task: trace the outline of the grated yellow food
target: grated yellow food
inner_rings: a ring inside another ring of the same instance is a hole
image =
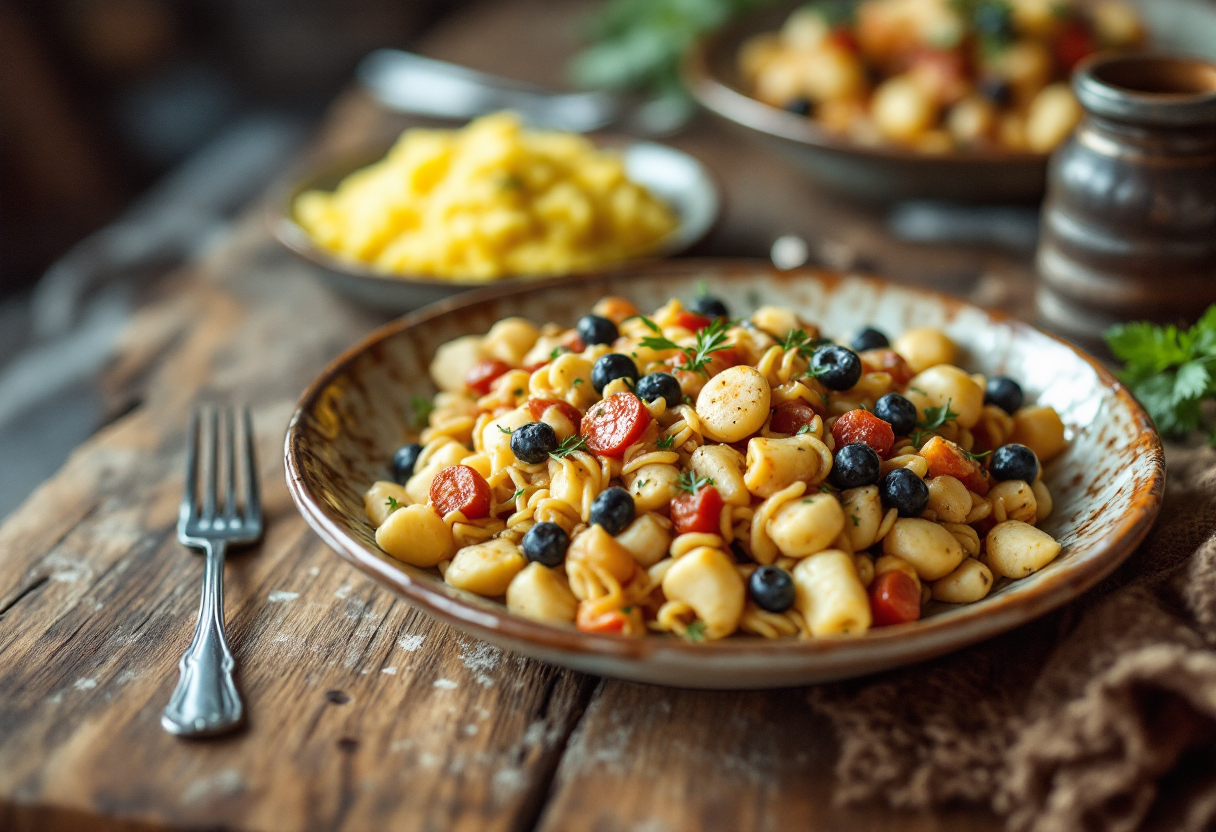
[[[407,129],[383,160],[348,175],[333,192],[309,191],[298,196],[294,208],[297,221],[319,245],[338,257],[389,274],[486,281],[507,276],[554,274],[598,266],[648,253],[677,225],[670,207],[627,178],[620,155],[598,149],[581,135],[526,130],[512,113],[483,116],[459,130]]]

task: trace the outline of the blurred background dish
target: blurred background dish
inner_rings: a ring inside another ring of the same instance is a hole
[[[363,304],[388,312],[406,312],[470,289],[485,286],[487,279],[450,279],[418,275],[388,274],[369,265],[339,257],[316,242],[298,221],[294,210],[300,195],[310,191],[330,191],[352,173],[384,157],[385,149],[357,153],[342,159],[322,161],[292,180],[271,204],[271,222],[275,236],[286,247],[318,268],[317,273],[331,288]],[[627,177],[667,205],[675,216],[676,226],[641,258],[603,263],[602,268],[614,268],[643,258],[672,256],[692,246],[710,230],[719,214],[720,200],[717,185],[703,165],[689,154],[661,144],[616,139],[600,142],[602,146],[620,149]],[[553,274],[495,278],[494,284],[533,283],[553,278]]]
[[[1060,118],[1047,118],[1036,142],[995,142],[964,151],[953,149],[944,130],[941,147],[919,148],[910,144],[896,144],[876,136],[872,143],[828,131],[815,120],[756,98],[754,84],[740,68],[740,56],[756,38],[778,30],[790,20],[792,6],[780,5],[739,20],[700,41],[688,54],[683,73],[690,92],[709,110],[788,153],[823,184],[866,198],[884,201],[915,198],[991,202],[1025,202],[1041,198],[1046,177],[1047,151],[1064,133],[1047,129]],[[1146,40],[1156,48],[1176,49],[1211,56],[1216,55],[1216,7],[1198,0],[1140,0],[1126,5],[1135,12],[1126,25],[1143,24]],[[1033,101],[1031,93],[1052,92],[1055,85],[1041,84],[1027,92],[1027,106],[1050,114],[1065,107],[1065,89],[1048,101]],[[1056,70],[1063,71],[1074,56],[1070,54],[1056,60]],[[1098,40],[1087,45],[1079,43],[1072,52],[1084,57],[1083,48],[1094,49]],[[1135,32],[1128,32],[1122,42],[1135,43]],[[1044,81],[1054,77],[1044,66]],[[1052,60],[1046,50],[1042,60]]]

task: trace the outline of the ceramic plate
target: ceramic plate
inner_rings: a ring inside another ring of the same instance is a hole
[[[779,272],[757,262],[683,261],[610,277],[570,278],[543,287],[497,287],[438,305],[387,325],[334,361],[304,394],[286,438],[287,480],[293,497],[306,520],[342,557],[427,611],[458,628],[521,654],[594,674],[681,687],[737,689],[801,685],[866,674],[942,654],[1021,625],[1078,596],[1116,568],[1142,540],[1156,517],[1164,485],[1164,461],[1159,439],[1143,409],[1096,359],[1015,319],[944,296],[874,280],[807,270]],[[1067,424],[1070,447],[1044,470],[1056,507],[1042,527],[1064,543],[1061,555],[1040,573],[997,588],[985,600],[966,606],[933,605],[919,622],[874,630],[854,639],[783,640],[737,637],[706,644],[690,644],[662,635],[639,639],[582,633],[571,627],[550,626],[510,615],[501,604],[449,587],[436,574],[399,563],[378,550],[361,499],[368,484],[386,477],[391,453],[403,442],[410,397],[433,394],[426,368],[437,346],[459,335],[484,332],[498,319],[512,315],[571,324],[605,294],[622,295],[651,310],[672,296],[692,298],[701,279],[738,315],[774,302],[794,309],[835,337],[847,337],[867,323],[894,335],[911,326],[940,326],[962,346],[961,366],[988,374],[1007,374],[1021,381],[1029,400],[1055,406]]]
[[[796,5],[785,4],[742,18],[697,44],[689,53],[683,69],[687,87],[704,107],[786,153],[820,181],[837,189],[875,200],[925,198],[985,202],[1036,201],[1043,195],[1048,155],[997,151],[930,155],[893,146],[866,147],[824,131],[813,121],[759,101],[749,95],[736,67],[740,45],[754,34],[776,31]],[[1132,0],[1149,33],[1149,43],[1156,49],[1185,52],[1216,59],[1216,6],[1205,0]]]
[[[407,312],[463,292],[492,285],[497,287],[536,286],[555,279],[544,277],[522,277],[494,281],[464,282],[389,275],[340,259],[315,245],[307,232],[294,220],[293,207],[297,195],[311,189],[331,190],[348,174],[382,158],[389,148],[383,147],[320,163],[294,178],[271,203],[269,220],[275,237],[287,248],[317,268],[318,275],[336,291],[364,305],[393,313]],[[621,148],[628,177],[670,205],[678,218],[678,225],[646,259],[665,257],[683,252],[704,237],[716,220],[720,210],[720,193],[711,175],[698,160],[688,154],[665,145],[651,142],[615,142],[607,139],[603,145]],[[618,263],[605,267],[606,271],[621,267]]]

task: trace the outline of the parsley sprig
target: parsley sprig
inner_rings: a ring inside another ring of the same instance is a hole
[[[658,439],[656,443],[657,448],[663,450],[667,450],[671,449],[674,443],[675,436],[665,436]]]
[[[705,640],[705,632],[706,626],[705,622],[698,619],[693,621],[686,626],[684,636],[689,642],[700,642]]]
[[[677,484],[677,488],[694,495],[698,493],[703,487],[714,485],[713,478],[702,477],[693,472],[684,472],[680,474]]]
[[[830,343],[829,339],[819,338],[813,338],[802,329],[794,329],[789,332],[783,342],[782,349],[787,352],[792,349],[797,349],[802,356],[809,360],[819,346]]]
[[[388,496],[386,500],[386,506],[390,509],[390,513],[394,512],[403,506],[402,504],[392,496]]]
[[[586,450],[587,446],[585,437],[576,434],[569,437],[561,442],[557,448],[550,453],[551,458],[560,459],[565,457],[576,451],[582,450]]]
[[[1162,433],[1176,438],[1205,427],[1202,410],[1203,402],[1216,397],[1216,304],[1208,309],[1194,326],[1182,331],[1174,326],[1160,326],[1147,322],[1128,323],[1114,327],[1104,336],[1112,352],[1125,366],[1118,376],[1144,406]],[[1216,429],[1209,428],[1209,441],[1216,445]]]
[[[684,361],[680,368],[694,372],[705,372],[705,367],[712,358],[712,354],[729,348],[726,338],[726,333],[732,324],[728,319],[720,318],[714,320],[696,333],[696,340],[693,346],[683,347],[663,336],[656,323],[644,317],[640,317],[644,324],[658,335],[644,337],[640,342],[641,346],[660,351],[669,350],[680,350],[684,356]]]
[[[911,438],[914,445],[919,446],[924,437],[939,430],[949,421],[958,417],[960,415],[951,409],[952,399],[948,399],[947,403],[940,407],[925,407],[925,418],[917,422],[918,430],[914,431]]]

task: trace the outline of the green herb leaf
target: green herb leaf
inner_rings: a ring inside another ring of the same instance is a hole
[[[511,434],[513,429],[502,425],[496,425],[497,429],[504,434]]]
[[[677,484],[677,488],[694,495],[702,488],[715,484],[712,478],[702,477],[692,472],[684,472],[680,474]]]
[[[420,430],[426,427],[428,423],[430,414],[435,409],[432,401],[429,397],[421,396],[410,396],[410,405],[412,413],[411,420],[411,426],[416,430]]]
[[[625,318],[622,322],[622,324],[630,320],[640,320],[647,328],[656,333],[660,333],[661,329],[654,321],[647,317],[639,314]]]
[[[567,347],[559,345],[552,349],[549,355],[549,360],[552,361],[562,354],[571,352],[571,350]]]
[[[1203,426],[1203,403],[1216,397],[1216,306],[1212,306],[1190,329],[1181,330],[1174,326],[1159,326],[1146,322],[1129,323],[1114,327],[1105,334],[1112,353],[1125,365],[1119,376],[1148,411],[1162,433],[1179,438]]]
[[[385,505],[390,508],[390,513],[395,511],[402,507],[402,504],[392,496],[389,496],[386,500]]]
[[[667,450],[671,449],[674,443],[675,436],[665,436],[658,439],[656,443],[657,448],[663,450]]]
[[[524,495],[526,488],[522,487],[516,490],[511,497],[509,501],[515,502],[523,493]]]
[[[575,378],[572,383],[572,386],[576,387],[584,383],[584,379],[580,378]]]
[[[970,460],[979,460],[989,456],[992,452],[991,450],[976,454],[961,448],[960,449],[965,457]]]
[[[918,446],[923,437],[938,430],[951,420],[957,418],[959,414],[951,410],[952,399],[948,399],[945,405],[938,407],[925,407],[925,419],[917,422],[918,430],[914,432],[911,438],[914,444]]]
[[[705,640],[705,635],[706,623],[700,620],[695,620],[685,627],[685,638],[691,642],[701,642]]]
[[[810,429],[810,425],[805,424],[800,426],[794,435],[799,436],[809,433]]]
[[[826,493],[830,494],[834,493],[832,488],[826,485],[820,485],[818,490],[822,493]]]
[[[576,451],[586,450],[586,441],[584,437],[576,434],[568,438],[560,443],[557,449],[550,453],[551,457],[557,459],[563,458]]]

